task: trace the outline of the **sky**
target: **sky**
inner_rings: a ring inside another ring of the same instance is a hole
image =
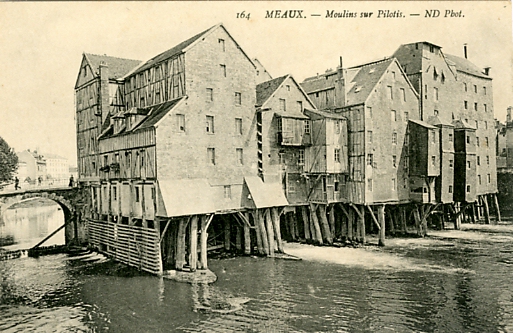
[[[130,59],[147,60],[188,38],[218,23],[223,23],[234,38],[250,57],[258,59],[274,78],[291,73],[298,81],[337,66],[342,55],[344,68],[391,56],[400,45],[418,41],[428,41],[442,47],[444,53],[463,56],[463,43],[468,44],[468,59],[480,67],[490,67],[493,80],[495,118],[504,121],[506,117],[506,108],[513,103],[513,75],[512,10],[510,1],[461,1],[451,2],[421,1],[417,2],[381,1],[358,2],[346,1],[314,2],[245,2],[239,1],[211,2],[0,2],[0,134],[14,150],[35,149],[61,155],[69,159],[71,165],[76,165],[76,150],[74,96],[74,87],[83,53],[103,54]],[[296,18],[265,18],[270,10],[296,10]],[[333,10],[338,13],[356,13],[357,17],[326,18],[326,14]],[[434,15],[440,13],[439,17],[426,17],[427,10]],[[361,18],[363,12],[373,14],[368,18]],[[302,17],[297,18],[299,10]]]

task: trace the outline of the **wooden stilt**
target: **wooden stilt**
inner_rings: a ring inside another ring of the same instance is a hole
[[[402,206],[404,207],[401,207],[401,227],[402,233],[406,235],[407,233],[407,217],[406,206]]]
[[[304,228],[304,233],[305,239],[307,242],[311,241],[310,224],[306,206],[303,206],[299,207],[299,208],[301,212]]]
[[[267,208],[264,210],[265,218],[265,223],[267,232],[269,251],[269,255],[274,258],[275,248],[275,244],[274,233],[273,222],[272,220],[270,210],[271,212],[271,208]]]
[[[493,194],[494,201],[496,213],[497,221],[497,223],[503,222],[501,220],[501,216],[499,204],[497,196],[497,194]]]
[[[200,255],[199,268],[204,270],[208,268],[207,261],[207,242],[208,238],[207,227],[207,217],[206,215],[202,215],[200,221],[200,228],[201,232],[200,237]]]
[[[329,244],[333,244],[333,238],[332,238],[330,229],[329,224],[326,213],[326,206],[322,204],[321,203],[318,207],[318,213],[320,222],[323,241]]]
[[[413,211],[413,215],[414,217],[417,234],[418,236],[422,236],[421,227],[421,220],[418,206],[415,206],[414,210]]]
[[[263,251],[265,255],[269,255],[270,254],[269,243],[267,235],[267,231],[265,226],[264,217],[263,211],[261,209],[257,209],[257,218],[260,232],[263,249]]]
[[[280,221],[278,209],[277,207],[273,207],[272,209],[271,207],[271,214],[274,230],[274,234],[276,241],[278,252],[282,253],[284,252],[283,247],[283,243],[281,237]]]
[[[386,226],[385,221],[385,205],[379,205],[378,208],[378,220],[380,225],[379,236],[378,245],[381,246],[385,246],[385,230]]]
[[[485,222],[486,224],[490,224],[490,219],[489,208],[487,195],[483,195],[484,210],[485,216]]]
[[[176,243],[176,247],[175,256],[176,254],[175,263],[175,268],[180,271],[184,269],[183,268],[185,264],[185,250],[186,228],[186,218],[182,218],[179,220],[178,229]]]
[[[354,241],[353,236],[353,227],[354,221],[353,223],[354,217],[354,213],[352,209],[348,209],[348,215],[347,232],[347,236],[348,240],[352,242]]]
[[[231,247],[231,227],[229,219],[225,216],[223,216],[224,228],[224,248],[226,251],[230,251]]]
[[[190,262],[189,260],[190,271],[192,272],[196,271],[198,259],[197,242],[198,244],[198,216],[194,215],[191,220],[190,225],[189,245],[190,251]]]
[[[329,224],[331,233],[332,241],[334,237],[335,238],[336,233],[335,222],[335,211],[333,203],[329,208]]]
[[[317,209],[316,205],[310,203],[310,207],[311,211],[310,212],[312,224],[313,224],[315,237],[314,240],[321,245],[323,244],[322,235],[316,211],[317,211]]]
[[[356,242],[361,243],[361,226],[360,219],[361,221],[360,214],[360,213],[357,207],[356,206],[352,206],[354,209],[356,213],[355,217],[356,223],[354,224],[356,231],[354,235],[354,238]]]
[[[476,204],[475,202],[471,204],[472,216],[471,214],[472,219],[472,223],[477,223],[476,208]]]
[[[247,222],[246,222],[243,224],[244,242],[244,254],[248,255],[251,254],[251,242],[250,227]],[[246,211],[244,214],[246,218],[246,221],[248,221],[249,221],[249,215]]]
[[[395,232],[395,227],[397,216],[397,211],[394,209],[389,209],[389,218],[390,224],[389,222],[390,227],[389,231],[391,235],[395,235],[396,231]]]
[[[342,205],[344,204],[340,204],[340,207],[344,214],[344,217],[341,222],[341,237],[343,241],[346,241],[348,238],[348,224],[349,216],[348,212],[344,206]]]
[[[361,235],[360,239],[362,244],[365,244],[366,242],[366,236],[365,217],[365,206],[363,205],[361,206],[360,223],[360,229]]]
[[[236,241],[235,243],[236,249],[238,252],[242,252],[242,239],[243,235],[242,228],[240,225],[236,225]]]

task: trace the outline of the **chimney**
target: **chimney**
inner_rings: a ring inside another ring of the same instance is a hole
[[[345,87],[345,80],[343,68],[343,60],[342,56],[340,56],[339,61],[339,65],[337,68],[337,78],[335,86],[336,87],[335,92],[335,101],[334,106],[337,107],[341,107],[345,106],[346,102],[345,101],[346,96]]]
[[[465,42],[464,47],[464,58],[467,59],[468,59],[467,50],[467,45]]]
[[[485,67],[484,70],[484,74],[488,76],[489,76],[490,71],[491,67]]]

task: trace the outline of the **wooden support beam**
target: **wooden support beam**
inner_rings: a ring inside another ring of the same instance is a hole
[[[277,207],[272,207],[274,208],[270,208],[271,212],[271,216],[273,224],[274,234],[276,241],[278,252],[283,253],[284,253],[283,247],[283,243],[281,238],[280,219],[278,209]]]
[[[329,219],[329,224],[332,238],[335,238],[336,233],[335,222],[335,213],[334,204],[333,204],[329,206],[329,213],[328,215]]]
[[[269,243],[264,218],[264,213],[261,209],[257,209],[257,218],[261,236],[261,238],[263,249],[264,254],[268,256],[270,255]]]
[[[385,246],[385,227],[386,229],[385,220],[385,205],[379,205],[378,208],[378,219],[380,227],[379,232],[379,236],[378,245],[381,246]]]
[[[341,219],[341,237],[343,240],[344,242],[347,238],[347,222],[349,218],[348,215],[347,210],[344,208],[342,203],[341,202],[340,207],[344,214],[344,218],[340,217]]]
[[[249,227],[251,227],[250,220],[249,222],[249,217],[246,215],[249,213],[245,212],[244,215],[242,212],[238,211],[236,212],[237,214],[245,224]]]
[[[265,217],[265,224],[267,232],[269,251],[269,256],[274,257],[275,249],[274,231],[272,218],[271,217],[270,208],[266,208],[264,211]]]
[[[421,227],[421,220],[419,211],[418,206],[415,206],[413,210],[413,215],[414,217],[417,234],[418,236],[422,236]]]
[[[252,212],[253,218],[255,224],[255,228],[257,241],[257,251],[259,255],[263,255],[265,254],[264,249],[262,237],[262,233],[259,219],[259,213],[258,209]]]
[[[251,254],[251,239],[250,230],[251,232],[249,221],[249,217],[247,212],[245,212],[243,216],[245,221],[247,221],[247,223],[244,223],[243,227],[244,239],[244,254],[248,255]]]
[[[360,227],[361,235],[360,240],[362,244],[365,244],[366,242],[366,235],[365,216],[365,207],[363,204],[361,207],[360,221]]]
[[[198,216],[194,215],[191,220],[190,225],[189,245],[190,253],[190,261],[189,259],[190,271],[192,272],[196,271],[198,259],[197,243],[198,239],[198,231],[197,227],[198,221]]]
[[[487,195],[484,195],[482,196],[484,205],[485,221],[486,224],[490,224],[490,217],[488,201]]]
[[[169,218],[164,229],[164,231],[163,231],[161,236],[160,237],[159,243],[161,243],[164,237],[169,226],[171,222],[171,218],[170,220]]]
[[[200,254],[199,269],[205,270],[208,268],[207,259],[207,250],[208,231],[207,233],[208,226],[207,221],[207,217],[206,215],[202,215],[200,219],[200,232],[201,230],[200,239]],[[213,213],[210,217],[210,221],[213,217]]]
[[[176,270],[180,271],[184,269],[183,268],[185,264],[185,247],[186,231],[187,221],[186,223],[186,218],[181,218],[179,221],[178,225],[178,229],[176,242],[175,261],[175,266]]]
[[[407,219],[406,214],[407,216],[406,207],[407,206],[402,206],[400,210],[401,212],[401,230],[403,234],[406,234],[407,232]]]
[[[224,232],[224,248],[226,251],[230,251],[231,247],[231,227],[230,222],[227,218],[223,216]]]
[[[501,215],[500,211],[499,202],[497,196],[498,195],[494,193],[493,195],[496,212],[497,222],[498,223],[502,222],[501,219]]]
[[[242,238],[243,236],[242,227],[241,225],[237,225],[236,228],[236,239],[235,246],[237,251],[240,252],[242,251]]]
[[[326,213],[326,206],[322,204],[321,203],[318,207],[318,213],[320,218],[320,222],[321,230],[323,241],[329,244],[333,244],[333,238],[332,238],[330,229]]]
[[[310,211],[311,221],[313,224],[313,228],[314,228],[313,232],[315,236],[313,241],[315,241],[321,245],[323,244],[322,235],[316,211],[317,211],[317,209],[316,205],[312,204],[310,204]]]
[[[379,231],[381,228],[380,223],[378,221],[371,206],[367,205],[368,211],[369,211],[374,222],[378,229]]]
[[[310,223],[306,206],[302,206],[299,208],[301,211],[304,229],[304,232],[305,240],[308,242],[312,239],[310,231]]]
[[[292,240],[295,241],[299,238],[299,233],[297,220],[297,216],[295,212],[295,211],[290,214],[287,215],[289,215],[292,229]]]

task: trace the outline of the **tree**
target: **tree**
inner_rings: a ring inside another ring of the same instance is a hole
[[[18,167],[18,157],[14,151],[1,136],[0,139],[0,182],[11,181]]]

